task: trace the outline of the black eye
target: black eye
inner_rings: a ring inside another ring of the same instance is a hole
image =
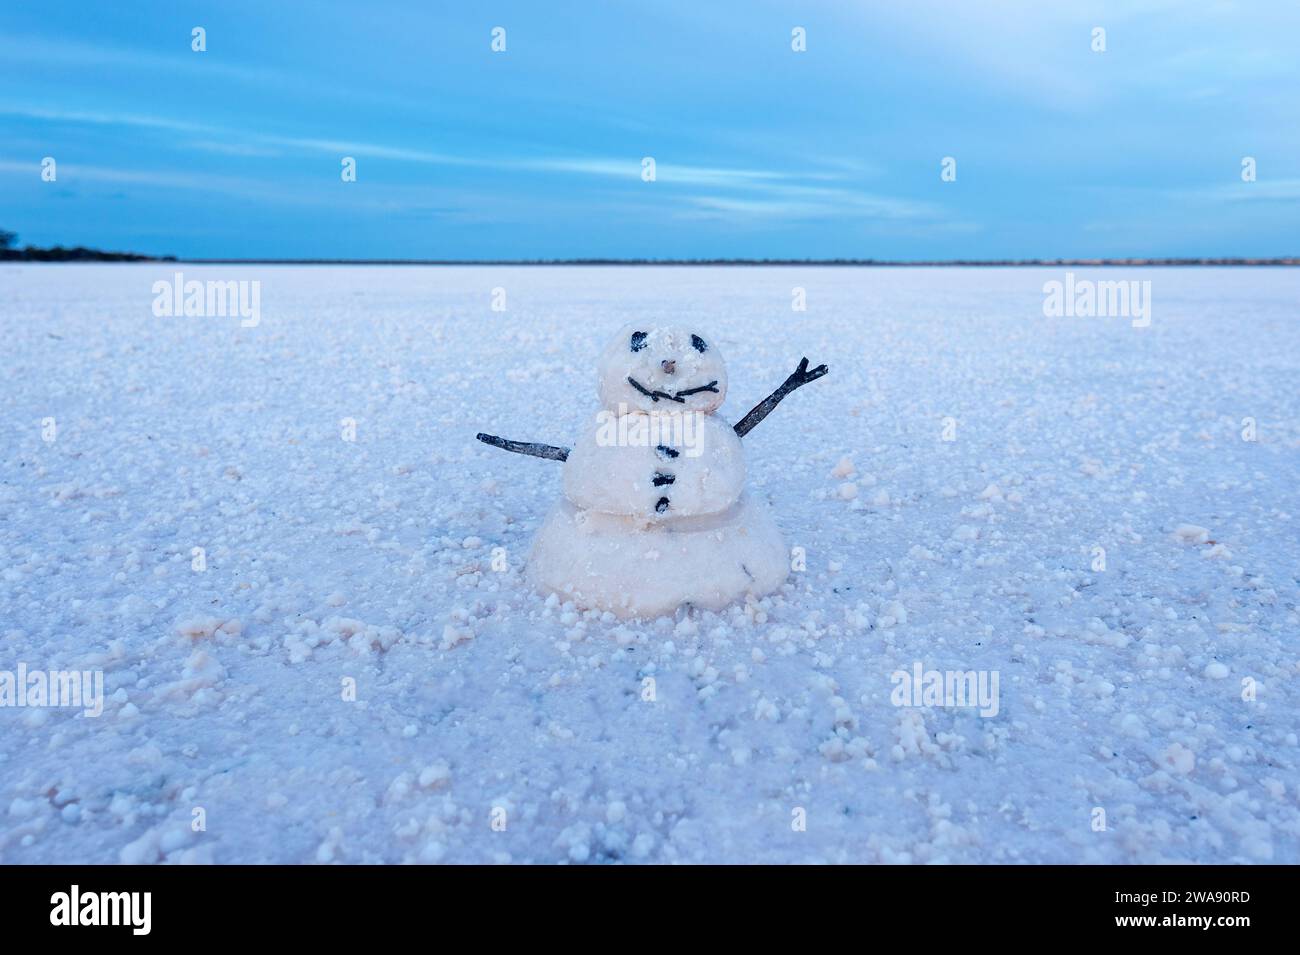
[[[698,335],[692,334],[691,339],[691,344],[698,352],[702,353],[706,352],[708,345]]]
[[[630,350],[635,353],[644,347],[648,333],[641,331],[637,331],[632,334],[630,340]]]

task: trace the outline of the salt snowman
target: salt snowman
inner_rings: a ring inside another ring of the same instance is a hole
[[[621,617],[655,617],[687,604],[716,611],[747,595],[769,595],[787,578],[789,552],[768,511],[746,494],[743,438],[791,391],[826,374],[826,365],[809,370],[806,357],[780,387],[732,427],[715,414],[726,396],[728,375],[716,344],[687,328],[626,326],[604,351],[598,365],[599,409],[572,449],[513,441],[480,433],[477,439],[502,449],[564,462],[564,494],[537,534],[526,565],[526,576],[536,588],[582,607],[610,611]]]

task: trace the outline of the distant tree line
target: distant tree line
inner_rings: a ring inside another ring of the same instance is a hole
[[[610,259],[605,258],[532,260],[386,259],[195,259],[186,260],[200,264],[248,263],[355,265],[483,265],[488,264],[550,266],[568,265],[603,266],[649,265],[654,266],[799,266],[950,267],[1101,266],[1300,266],[1300,256],[1265,258],[1228,257],[1218,258],[1145,258],[942,260],[811,259]],[[0,261],[104,261],[109,262],[176,261],[176,256],[151,256],[132,253],[107,252],[83,247],[15,248],[17,234],[0,228]]]
[[[156,260],[175,261],[173,256],[158,257],[132,253],[110,252],[82,247],[68,247],[56,246],[48,248],[41,248],[29,245],[22,248],[16,246],[18,235],[11,231],[0,228],[0,261],[107,261],[111,262],[128,261],[152,261]]]

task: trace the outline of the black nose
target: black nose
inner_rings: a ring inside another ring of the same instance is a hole
[[[661,366],[664,372],[665,373],[670,375],[675,373],[675,360],[665,360],[661,362]]]

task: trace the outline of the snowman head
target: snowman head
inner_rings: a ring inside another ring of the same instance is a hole
[[[724,361],[708,335],[685,326],[627,325],[603,351],[598,366],[600,400],[603,407],[611,411],[675,413],[679,412],[712,413],[722,404],[726,394],[727,378]]]

